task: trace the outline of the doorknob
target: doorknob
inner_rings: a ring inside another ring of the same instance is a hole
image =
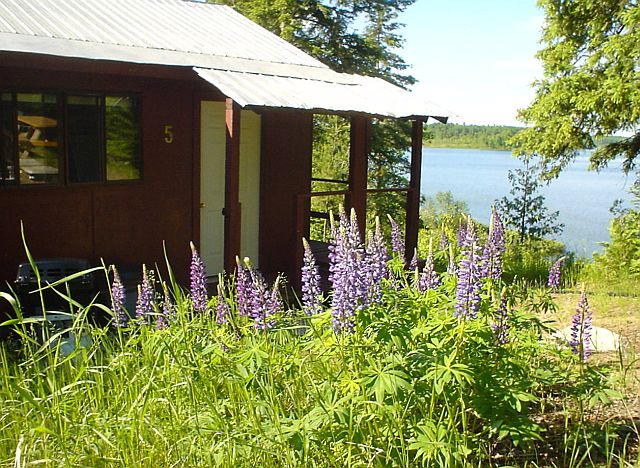
[[[207,205],[203,202],[202,201],[199,205],[200,208],[205,208],[206,206]]]

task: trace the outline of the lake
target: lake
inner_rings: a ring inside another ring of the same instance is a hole
[[[625,177],[620,168],[620,161],[613,161],[609,167],[599,172],[588,171],[588,153],[584,152],[549,185],[541,188],[539,193],[545,197],[548,211],[559,211],[559,221],[565,224],[562,234],[556,238],[581,257],[590,257],[593,252],[601,250],[600,242],[609,240],[608,227],[611,214],[609,210],[616,198],[628,201],[631,197],[627,190],[633,185],[633,177]],[[423,161],[421,191],[424,196],[431,197],[438,192],[450,191],[455,199],[467,203],[471,217],[487,225],[489,220],[491,205],[498,199],[509,194],[511,187],[508,178],[508,170],[522,167],[521,163],[508,151],[459,149],[423,148]]]

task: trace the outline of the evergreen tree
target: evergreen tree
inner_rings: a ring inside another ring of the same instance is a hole
[[[554,176],[573,159],[580,149],[594,147],[594,139],[619,132],[626,132],[632,136],[598,147],[591,155],[592,165],[597,168],[604,167],[610,160],[619,155],[624,157],[623,170],[627,172],[634,170],[640,149],[640,66],[640,5],[637,0],[538,0],[539,5],[544,9],[546,18],[542,39],[544,47],[537,55],[544,67],[544,77],[535,84],[536,94],[533,104],[520,112],[521,121],[530,126],[513,139],[519,154],[536,154],[541,156],[548,177]]]
[[[537,193],[540,186],[540,168],[535,165],[530,165],[529,159],[525,159],[524,169],[509,170],[508,177],[512,187],[510,191],[511,197],[505,196],[496,202],[496,209],[501,215],[504,222],[518,232],[521,240],[527,237],[541,238],[561,233],[564,225],[557,221],[560,212],[549,212],[545,204],[545,197]]]

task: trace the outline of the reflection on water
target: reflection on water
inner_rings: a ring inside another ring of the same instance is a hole
[[[592,252],[602,249],[598,243],[609,240],[608,224],[611,217],[610,208],[616,199],[630,200],[630,196],[627,191],[634,179],[625,177],[620,168],[620,161],[615,161],[607,168],[598,173],[588,170],[588,156],[585,152],[561,173],[560,177],[539,191],[546,199],[546,205],[550,211],[560,211],[560,221],[565,224],[564,232],[557,238],[579,255],[589,257]],[[497,199],[509,194],[510,186],[507,176],[508,170],[522,167],[520,162],[507,151],[491,151],[483,150],[424,148],[421,191],[427,198],[438,192],[451,191],[455,199],[466,201],[473,218],[488,224],[491,204]]]

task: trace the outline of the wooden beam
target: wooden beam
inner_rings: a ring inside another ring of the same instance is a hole
[[[410,173],[409,190],[407,194],[406,215],[405,248],[405,253],[407,261],[411,260],[414,254],[414,250],[417,246],[419,223],[419,216],[421,192],[420,193],[421,177],[422,155],[423,127],[423,122],[421,119],[413,120],[412,127],[411,162]]]
[[[227,98],[225,102],[226,139],[225,156],[225,195],[224,218],[224,267],[227,272],[232,272],[236,266],[235,257],[240,255],[241,237],[241,206],[239,200],[240,156],[240,117],[241,109],[232,99]]]
[[[361,236],[364,239],[366,224],[367,192],[368,160],[371,143],[371,122],[368,117],[360,116],[351,116],[350,135],[350,157],[349,186],[350,194],[348,198],[348,208],[353,208],[358,219]]]

